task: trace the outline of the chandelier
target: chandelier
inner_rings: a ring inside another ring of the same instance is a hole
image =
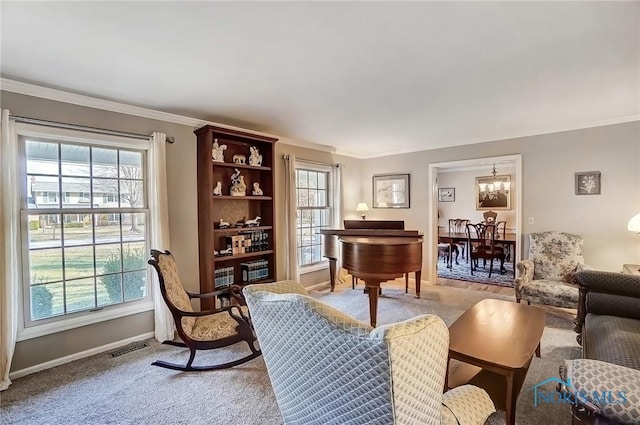
[[[481,193],[489,192],[488,193],[500,191],[509,191],[511,182],[509,181],[500,180],[496,175],[497,173],[494,162],[492,173],[492,180],[487,183],[478,183],[479,189]]]

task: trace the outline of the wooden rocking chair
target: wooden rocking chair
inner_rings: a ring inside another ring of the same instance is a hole
[[[196,294],[187,292],[184,288],[179,278],[174,258],[169,251],[160,251],[152,249],[148,263],[153,266],[158,274],[160,288],[162,296],[174,319],[177,332],[182,342],[167,340],[163,344],[189,348],[190,356],[186,365],[175,364],[157,360],[152,365],[180,371],[199,371],[225,369],[244,363],[261,355],[261,351],[255,346],[256,338],[249,319],[246,306],[232,306],[214,310],[194,311],[191,305],[191,299],[196,298],[200,299],[214,297],[219,293]],[[209,366],[196,366],[192,365],[197,350],[207,350],[220,348],[232,345],[245,340],[252,353],[245,357],[225,363]],[[237,299],[240,293],[238,288],[232,292]]]

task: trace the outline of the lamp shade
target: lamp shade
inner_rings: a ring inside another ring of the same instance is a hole
[[[637,214],[631,218],[628,224],[628,230],[631,232],[640,233],[640,213]]]
[[[356,208],[356,211],[359,212],[364,212],[369,211],[369,209],[367,203],[365,203],[361,202],[360,204],[359,202]]]

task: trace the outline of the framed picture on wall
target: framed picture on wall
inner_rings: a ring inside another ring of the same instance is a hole
[[[410,174],[385,174],[383,175],[375,175],[372,177],[373,197],[373,208],[410,208]]]
[[[601,194],[601,173],[598,171],[591,171],[587,172],[575,172],[575,195],[597,195]]]
[[[438,191],[438,201],[441,202],[454,202],[455,200],[455,188],[439,188]]]
[[[510,210],[511,186],[511,174],[507,175],[500,175],[476,177],[476,210]]]

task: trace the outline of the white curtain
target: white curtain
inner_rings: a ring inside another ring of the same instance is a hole
[[[0,241],[0,294],[0,390],[6,390],[11,383],[9,373],[16,343],[18,322],[18,292],[21,287],[19,273],[19,260],[18,256],[22,249],[16,244],[19,239],[18,186],[18,156],[17,139],[14,127],[14,121],[10,119],[9,110],[2,110],[0,149]]]
[[[148,179],[149,183],[150,233],[152,248],[160,250],[170,250],[170,244],[166,165],[166,137],[165,133],[153,132],[149,153]],[[174,338],[174,325],[172,317],[164,302],[160,291],[157,273],[152,272],[152,292],[154,303],[155,338],[160,341],[170,340]]]
[[[286,237],[286,252],[285,263],[286,267],[285,274],[285,279],[292,280],[299,282],[298,257],[297,232],[297,216],[296,193],[295,183],[296,179],[296,162],[295,155],[290,154],[284,156],[285,168],[285,215]]]
[[[334,202],[331,220],[331,226],[337,229],[343,226],[342,220],[343,218],[342,210],[344,203],[342,182],[343,164],[338,163],[335,168],[333,175],[332,187],[334,190],[335,195],[333,198],[333,202]],[[341,259],[340,261],[341,255],[338,255],[336,267],[336,283],[344,283],[347,272],[342,268]],[[341,244],[339,244],[340,248]]]

